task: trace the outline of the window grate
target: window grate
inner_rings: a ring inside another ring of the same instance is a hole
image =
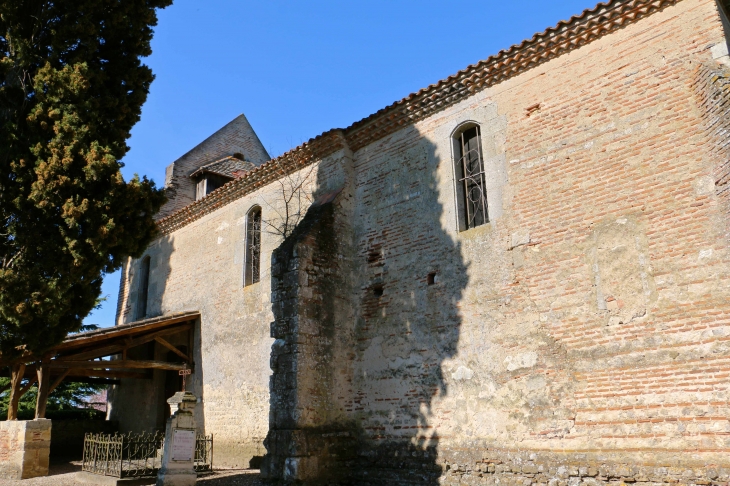
[[[249,211],[247,219],[246,250],[245,274],[244,285],[247,286],[259,282],[260,278],[260,263],[261,241],[261,209],[257,207]]]
[[[459,184],[460,202],[460,215],[462,222],[461,226],[463,230],[482,225],[489,222],[484,166],[480,140],[480,130],[478,126],[463,131],[459,136],[457,141],[458,153],[458,159],[456,165],[457,179]]]

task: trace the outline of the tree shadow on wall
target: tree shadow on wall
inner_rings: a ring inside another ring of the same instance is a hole
[[[319,170],[316,202],[291,236],[275,251],[272,260],[272,309],[274,313],[272,363],[270,429],[266,444],[268,452],[262,468],[263,476],[275,485],[301,481],[305,484],[360,484],[437,485],[443,469],[438,465],[439,423],[448,417],[434,415],[434,400],[449,393],[442,371],[443,362],[456,356],[461,325],[458,306],[469,278],[459,243],[444,228],[457,223],[444,215],[443,201],[453,199],[439,191],[451,187],[450,178],[439,181],[440,164],[451,164],[449,159],[439,160],[435,146],[414,127],[408,127],[380,142],[380,148],[369,147],[358,152],[351,162],[346,156]],[[337,164],[353,164],[345,187],[335,185]],[[440,174],[451,174],[449,165]]]
[[[356,484],[404,484],[437,485],[443,469],[437,464],[439,441],[439,422],[446,418],[434,416],[434,400],[448,394],[448,384],[443,375],[442,364],[457,355],[461,326],[459,303],[469,278],[460,245],[444,227],[456,227],[456,222],[445,216],[443,204],[450,204],[454,198],[440,192],[450,187],[450,160],[445,153],[440,160],[433,143],[421,136],[415,127],[409,127],[392,136],[385,151],[359,154],[356,163],[359,201],[355,215],[358,254],[362,279],[360,294],[360,311],[356,321],[356,352],[353,406],[354,416],[363,434],[358,450],[358,463],[352,478]],[[439,180],[439,168],[444,180]]]

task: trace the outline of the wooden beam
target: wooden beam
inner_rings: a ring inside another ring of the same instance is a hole
[[[136,379],[151,379],[151,373],[143,371],[132,372],[134,371],[110,370],[88,370],[71,369],[67,378],[71,381],[84,381],[79,378],[86,377],[98,378],[119,379],[123,378]]]
[[[55,359],[58,361],[73,361],[91,359],[108,356],[120,353],[127,349],[139,346],[145,344],[154,340],[158,337],[175,334],[186,331],[192,328],[192,324],[185,324],[171,329],[166,329],[155,332],[117,344],[106,346],[101,348],[84,351],[80,353],[70,355],[60,356]]]
[[[155,341],[176,354],[188,362],[191,362],[191,359],[177,348],[161,337],[155,337]]]
[[[191,323],[200,318],[200,313],[195,311],[177,313],[173,315],[159,317],[106,329],[68,336],[65,341],[50,349],[51,354],[70,350],[87,348],[95,343],[113,340],[126,336],[132,336],[155,330],[171,328],[181,323]],[[28,351],[25,356],[18,359],[10,360],[0,358],[0,366],[14,366],[21,363],[26,364],[41,360],[42,356],[35,356]]]
[[[50,363],[53,368],[95,369],[118,369],[122,368],[141,369],[182,370],[185,364],[180,363],[175,363],[147,360],[121,360],[99,361],[58,361],[54,360]]]
[[[178,316],[162,317],[157,321],[151,319],[152,322],[144,324],[115,326],[115,328],[110,328],[109,331],[87,336],[79,336],[77,339],[72,336],[65,341],[54,348],[55,351],[61,351],[66,349],[82,347],[90,344],[108,339],[111,333],[115,338],[118,337],[139,333],[141,328],[145,331],[149,331],[166,327],[182,322],[193,321],[200,317],[200,312],[186,312]]]
[[[62,374],[58,376],[55,380],[50,386],[48,392],[49,395],[57,388],[68,375],[71,370],[70,369],[66,369]]]
[[[107,371],[84,369],[85,370],[71,369],[67,377],[72,381],[77,381],[72,378],[79,377],[85,377],[94,376],[110,378],[114,379],[119,378],[150,379],[151,377],[148,372],[142,371],[105,370]],[[22,379],[35,380],[36,376],[34,368],[31,373],[26,373]],[[58,368],[52,368],[51,379],[55,378],[61,374],[63,370],[59,370]],[[1,388],[0,393],[2,393]]]
[[[74,382],[91,384],[108,385],[117,385],[121,384],[121,379],[96,378],[90,377],[83,378],[73,379]]]

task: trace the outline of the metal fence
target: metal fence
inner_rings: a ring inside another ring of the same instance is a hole
[[[82,465],[82,470],[94,474],[122,478],[155,476],[161,467],[164,447],[164,435],[158,432],[150,434],[95,434],[89,433],[85,435]],[[213,436],[197,435],[196,440],[194,467],[197,472],[212,471],[213,445]]]
[[[213,434],[206,436],[202,435],[198,435],[196,439],[194,466],[196,472],[208,472],[212,471],[213,455]]]

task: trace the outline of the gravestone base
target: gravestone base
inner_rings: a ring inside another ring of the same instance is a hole
[[[175,470],[175,468],[170,468],[165,471],[161,471],[158,475],[156,484],[159,486],[161,485],[170,486],[195,486],[197,479],[197,475],[194,470],[192,472],[185,470]]]
[[[194,486],[197,480],[197,475],[194,468],[196,429],[193,413],[198,399],[191,392],[179,392],[167,400],[172,409],[177,408],[167,422],[162,465],[157,477],[156,486]]]

